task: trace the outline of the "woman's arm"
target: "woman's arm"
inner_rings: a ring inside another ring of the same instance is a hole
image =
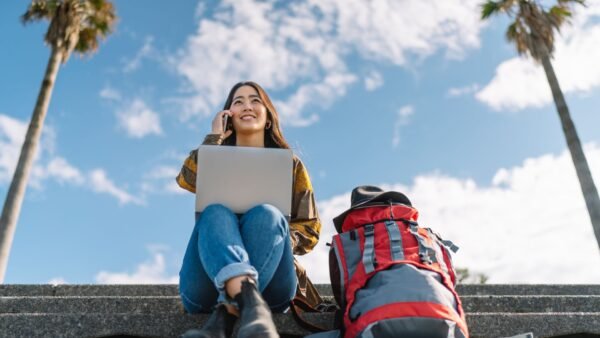
[[[293,191],[292,210],[290,226],[290,233],[292,241],[294,254],[298,255],[302,255],[311,251],[318,242],[321,227],[311,182],[307,171],[302,162],[296,157],[294,157],[294,176]]]
[[[176,182],[180,187],[193,193],[197,192],[196,191],[196,184],[197,162],[197,156],[198,150],[194,148],[190,153],[184,162],[179,174],[176,178]],[[218,134],[207,134],[202,144],[205,145],[220,145],[222,142],[222,136]]]

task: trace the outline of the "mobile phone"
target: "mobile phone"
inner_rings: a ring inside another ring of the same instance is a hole
[[[227,130],[229,115],[225,114],[223,116],[223,132],[227,131]]]

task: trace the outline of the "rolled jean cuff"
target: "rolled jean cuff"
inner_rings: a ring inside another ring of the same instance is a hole
[[[226,303],[236,305],[232,303],[232,299],[227,296],[225,289],[225,282],[230,279],[236,277],[240,276],[249,275],[258,285],[258,273],[254,267],[247,263],[232,263],[222,268],[217,274],[214,279],[215,286],[219,292],[218,303]]]

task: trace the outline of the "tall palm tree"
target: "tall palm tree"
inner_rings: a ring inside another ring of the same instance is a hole
[[[15,229],[24,196],[29,174],[39,141],[55,81],[60,64],[67,61],[73,51],[82,55],[96,51],[99,45],[99,40],[104,38],[111,32],[116,21],[115,11],[111,2],[106,0],[33,0],[21,18],[24,24],[35,21],[48,20],[50,24],[44,39],[51,51],[48,63],[17,165],[5,202],[0,220],[0,283],[3,283]]]
[[[555,33],[559,32],[560,27],[572,16],[572,7],[576,5],[585,5],[585,0],[557,0],[557,4],[548,9],[536,0],[505,0],[493,1],[489,0],[482,5],[482,19],[487,19],[493,15],[501,13],[506,13],[514,20],[509,26],[506,32],[506,38],[515,45],[520,55],[530,55],[537,63],[541,63],[545,72],[554,100],[579,181],[598,245],[600,250],[600,198],[592,177],[589,167],[567,105],[551,62],[554,50],[554,43]]]

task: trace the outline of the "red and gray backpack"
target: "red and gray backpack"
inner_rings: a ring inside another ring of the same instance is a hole
[[[352,207],[333,220],[339,234],[333,236],[329,257],[331,284],[336,301],[340,307],[341,321],[341,334],[344,338],[355,337],[468,337],[468,331],[460,299],[455,290],[456,278],[450,252],[459,249],[449,241],[445,241],[431,229],[420,227],[417,222],[418,212],[405,195],[395,191],[385,192],[374,186],[360,186],[352,191]]]

